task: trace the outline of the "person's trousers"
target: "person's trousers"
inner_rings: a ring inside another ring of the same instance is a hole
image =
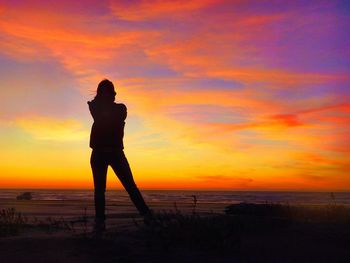
[[[143,215],[149,212],[149,209],[144,200],[141,194],[134,181],[130,167],[123,150],[104,152],[106,151],[93,150],[90,161],[91,166],[93,174],[94,184],[94,192],[95,210],[96,220],[105,220],[105,199],[106,181],[108,165],[110,165],[114,171],[121,182],[123,186],[128,193],[131,199],[135,206],[138,210],[141,215]]]

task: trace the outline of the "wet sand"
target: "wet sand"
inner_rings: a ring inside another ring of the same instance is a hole
[[[93,201],[61,200],[0,200],[0,209],[15,208],[17,212],[21,212],[25,216],[29,218],[46,219],[44,218],[51,217],[69,219],[81,218],[82,216],[86,216],[89,218],[93,218],[94,214],[94,205]],[[191,213],[194,211],[201,214],[214,213],[224,213],[224,210],[227,204],[213,203],[206,203],[198,202],[194,209],[194,204],[190,202],[177,203],[169,202],[147,202],[151,209],[156,212],[165,211],[172,211],[179,210],[184,213]],[[137,210],[130,201],[106,201],[106,211],[107,219],[120,218],[138,218],[139,216]]]

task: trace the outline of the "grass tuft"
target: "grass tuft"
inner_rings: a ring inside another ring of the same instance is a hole
[[[28,221],[29,220],[25,217],[19,212],[18,212],[13,208],[10,208],[6,209],[2,209],[0,212],[0,236],[8,236],[15,235],[19,234],[20,230],[24,228],[26,225]]]

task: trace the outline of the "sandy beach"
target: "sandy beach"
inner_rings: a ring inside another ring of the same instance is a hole
[[[156,213],[171,214],[175,220],[170,219],[177,224],[168,224],[165,218],[160,220],[161,226],[146,227],[130,202],[108,202],[107,209],[107,231],[101,236],[97,238],[91,234],[93,219],[93,202],[86,201],[1,200],[0,205],[1,210],[15,209],[28,219],[26,226],[19,229],[17,234],[0,236],[0,262],[6,263],[19,262],[348,262],[350,255],[350,225],[342,220],[337,221],[307,220],[287,221],[268,217],[250,216],[240,217],[234,221],[236,227],[229,239],[230,245],[218,242],[222,236],[219,232],[226,229],[222,227],[227,221],[224,211],[225,204],[196,204],[195,216],[193,216],[193,203],[177,203],[175,208],[173,203],[155,202],[150,204]],[[73,223],[69,228],[63,226],[62,222]]]

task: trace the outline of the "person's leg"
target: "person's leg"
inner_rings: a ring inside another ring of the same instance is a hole
[[[131,199],[135,206],[138,210],[141,215],[145,215],[150,212],[149,208],[146,204],[141,194],[134,181],[130,167],[128,162],[123,151],[119,151],[121,152],[111,153],[111,157],[110,164],[117,176],[128,193]]]
[[[94,184],[94,190],[95,212],[95,217],[96,223],[100,224],[104,224],[105,218],[105,198],[106,180],[108,164],[104,153],[93,151],[91,157],[90,162],[93,174]]]

